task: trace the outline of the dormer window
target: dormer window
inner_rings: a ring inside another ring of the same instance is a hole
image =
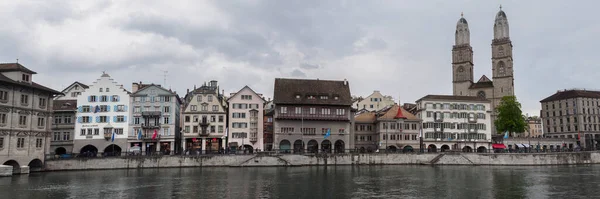
[[[300,99],[301,97],[298,93],[296,96],[296,99]]]
[[[311,95],[309,95],[308,94],[307,99],[315,99],[315,96]]]
[[[75,85],[74,88],[75,90],[79,90],[79,86],[77,85]]]
[[[335,95],[333,96],[334,100],[339,100],[339,96],[337,95]]]
[[[323,100],[327,100],[328,98],[328,96],[324,95],[320,96],[320,99]]]
[[[29,82],[30,80],[30,78],[28,74],[22,74],[22,81]]]

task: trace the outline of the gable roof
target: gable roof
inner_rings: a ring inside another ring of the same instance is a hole
[[[396,105],[394,105],[390,107],[385,110],[384,111],[383,115],[379,116],[378,119],[387,119],[385,120],[397,119],[398,113],[401,113],[404,118],[404,119],[411,120],[420,120],[416,116],[406,110],[395,104]]]
[[[255,95],[261,99],[262,99],[263,103],[267,101],[264,98],[260,97],[261,96],[248,86],[247,85],[245,86],[233,95],[228,98],[227,101],[228,101],[238,94],[239,93],[244,89],[247,88],[255,94]]]
[[[0,73],[0,82],[2,82],[17,85],[31,88],[36,89],[42,90],[48,92],[49,92],[52,94],[62,94],[62,93],[55,90],[33,82],[31,83],[32,84],[15,81],[11,79]]]
[[[82,88],[87,89],[89,88],[89,86],[84,84],[77,81],[75,81],[75,82],[68,86],[60,92],[64,93],[70,88],[75,85],[76,85],[76,84],[81,86]]]
[[[134,95],[138,93],[151,87],[155,87],[167,92],[173,95],[177,95],[172,91],[168,90],[159,85],[153,84],[143,84],[140,89],[139,89],[135,92],[132,93],[132,95]]]
[[[581,97],[590,98],[600,98],[600,91],[596,91],[582,90],[572,89],[574,90],[567,90],[559,91],[556,93],[540,101],[541,102],[547,102],[561,100],[575,98]]]
[[[6,72],[19,71],[28,73],[33,74],[37,74],[37,73],[25,67],[19,63],[0,63],[0,72]]]
[[[53,103],[53,111],[73,111],[77,110],[77,100],[54,100]]]
[[[376,114],[373,112],[364,112],[355,116],[355,122],[364,123],[371,123],[375,121],[376,119]]]
[[[352,106],[352,98],[350,92],[348,81],[321,80],[301,79],[292,79],[276,78],[274,88],[274,98],[273,100],[275,104],[303,104],[326,105],[337,105]],[[324,95],[328,96],[328,99],[323,100],[318,97]],[[313,95],[317,99],[308,99],[308,95]],[[299,98],[295,97],[299,94]],[[338,97],[337,101],[334,97]]]
[[[487,76],[483,75],[476,83],[471,84],[470,88],[488,88],[493,87],[493,83]]]

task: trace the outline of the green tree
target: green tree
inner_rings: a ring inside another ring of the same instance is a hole
[[[507,131],[510,133],[522,133],[526,131],[527,125],[523,117],[521,109],[521,104],[517,100],[515,96],[504,96],[501,100],[500,104],[495,108],[498,114],[495,122],[496,129],[499,134],[501,134]]]

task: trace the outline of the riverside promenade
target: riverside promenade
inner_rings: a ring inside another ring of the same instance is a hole
[[[474,166],[481,165],[529,165],[533,166],[540,165],[600,164],[600,152],[563,152],[561,153],[425,153],[421,154],[413,153],[365,153],[361,154],[355,153],[333,154],[304,155],[288,154],[263,154],[241,155],[210,155],[188,156],[131,156],[96,158],[78,158],[58,160],[47,160],[43,171],[82,170],[111,169],[163,168],[190,167],[245,167],[268,166],[325,166],[348,165],[470,165]]]

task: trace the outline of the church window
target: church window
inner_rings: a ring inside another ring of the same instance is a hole
[[[479,91],[477,95],[480,99],[481,98],[485,99],[486,97],[486,95],[484,91]]]
[[[504,62],[503,63],[502,61],[498,63],[498,76],[504,76],[506,74],[506,70]]]
[[[456,80],[458,81],[462,81],[465,80],[465,73],[464,73],[465,71],[463,67],[461,66],[459,66],[459,68],[457,70]]]

